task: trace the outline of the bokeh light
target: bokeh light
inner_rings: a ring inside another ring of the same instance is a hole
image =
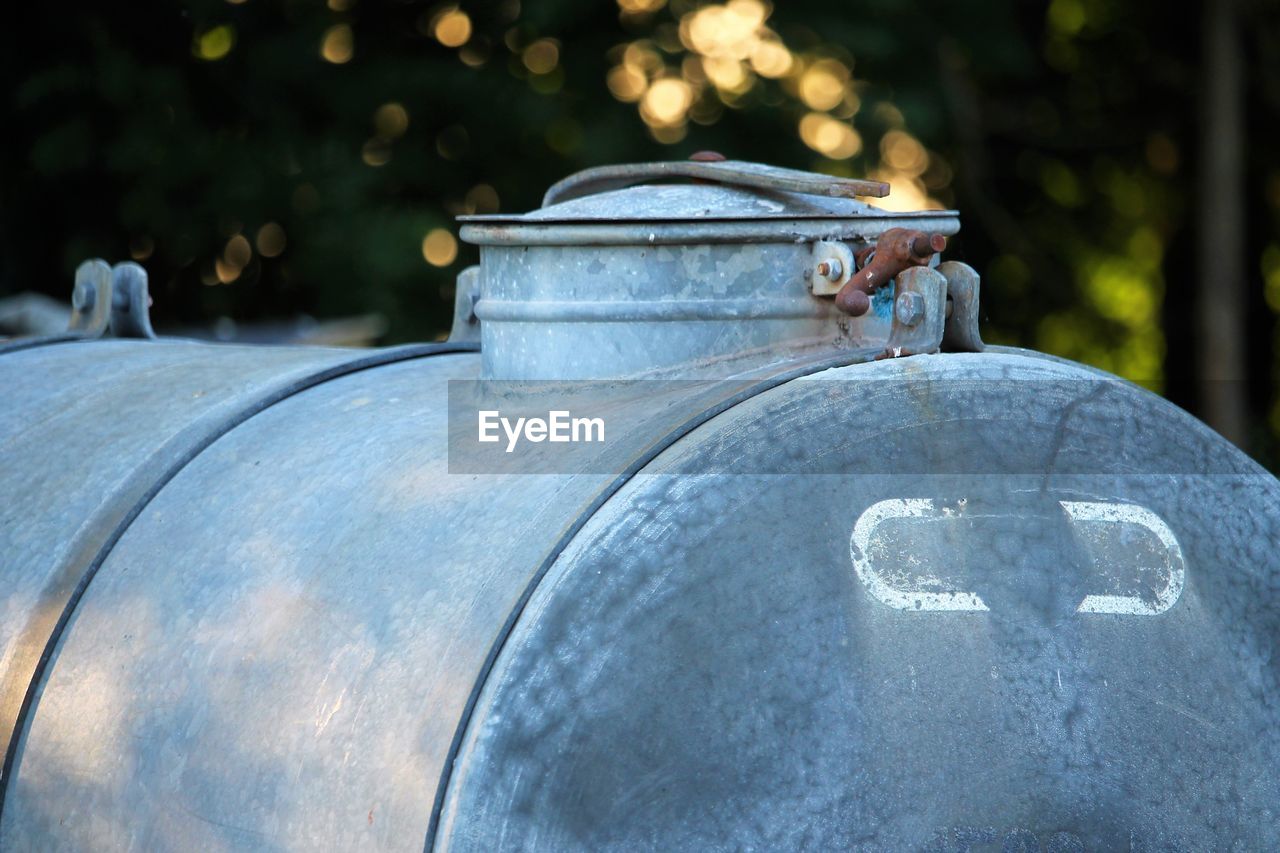
[[[692,101],[692,92],[688,83],[681,78],[669,77],[655,81],[646,91],[641,102],[641,114],[650,125],[672,127],[681,125]]]
[[[470,39],[472,31],[472,25],[470,17],[464,12],[453,6],[444,10],[434,18],[432,29],[435,38],[443,45],[447,47],[459,47],[465,44]]]
[[[241,269],[248,265],[252,258],[252,249],[248,240],[241,234],[235,234],[227,243],[223,252],[223,258],[228,264]]]
[[[850,72],[842,63],[831,59],[821,59],[806,68],[799,79],[799,94],[802,101],[810,108],[816,110],[830,110],[840,104],[844,98],[846,87],[850,80]]]
[[[343,64],[348,62],[352,59],[354,52],[354,36],[351,27],[346,24],[337,24],[326,30],[321,42],[320,54],[325,61],[335,64]]]
[[[403,104],[396,102],[390,102],[379,106],[374,114],[374,126],[379,136],[388,139],[398,138],[405,133],[409,125],[409,115]]]
[[[361,159],[367,166],[378,167],[385,165],[392,159],[392,149],[390,141],[381,137],[374,137],[363,144],[361,151]]]
[[[557,41],[545,38],[536,40],[525,48],[522,53],[522,61],[526,68],[534,74],[547,74],[556,68],[559,61],[559,46]]]
[[[859,153],[862,147],[861,137],[851,126],[824,113],[810,112],[802,118],[799,125],[799,132],[802,140],[812,149],[831,159],[838,160],[847,159]]]
[[[235,40],[235,29],[230,25],[222,25],[211,28],[197,35],[192,46],[192,54],[205,61],[217,61],[228,55],[234,46]]]
[[[275,222],[267,222],[259,229],[256,236],[256,244],[259,254],[264,257],[271,258],[277,257],[283,253],[287,245],[286,234],[282,226]]]
[[[458,253],[458,247],[456,239],[448,230],[441,228],[436,228],[429,231],[422,240],[421,249],[424,259],[433,266],[444,267],[453,263]]]

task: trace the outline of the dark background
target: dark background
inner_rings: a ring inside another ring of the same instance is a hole
[[[68,299],[74,267],[86,257],[135,258],[149,271],[158,330],[232,338],[300,339],[298,316],[350,320],[333,337],[390,342],[441,337],[450,321],[453,278],[477,253],[454,240],[457,213],[530,210],[550,183],[576,170],[601,163],[683,158],[700,148],[778,165],[890,180],[888,205],[957,207],[965,230],[948,251],[983,272],[984,338],[1059,353],[1147,384],[1207,420],[1274,470],[1280,466],[1280,231],[1280,160],[1272,135],[1280,108],[1280,16],[1275,3],[1064,0],[1045,2],[731,2],[726,5],[670,0],[532,0],[454,5],[380,0],[207,0],[185,3],[133,0],[119,3],[25,5],[3,34],[3,155],[0,159],[0,298],[31,291]]]

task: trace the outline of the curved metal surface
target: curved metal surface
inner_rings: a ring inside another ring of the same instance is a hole
[[[63,343],[88,340],[87,336],[77,333],[60,333],[56,334],[15,338],[0,345],[0,356],[40,347]]]
[[[435,845],[451,777],[466,735],[471,728],[474,711],[493,668],[529,602],[548,572],[563,552],[602,507],[635,476],[671,447],[704,424],[740,403],[801,377],[837,366],[863,361],[874,354],[863,352],[794,363],[789,369],[749,381],[731,393],[702,398],[698,405],[677,410],[676,419],[667,424],[664,430],[655,430],[652,424],[637,435],[641,440],[640,448],[616,477],[604,483],[588,504],[582,508],[551,547],[531,574],[494,637],[484,661],[477,672],[472,691],[460,714],[432,807],[425,850],[431,850]]]
[[[545,849],[963,849],[976,844],[1018,849],[1273,849],[1277,846],[1280,674],[1270,660],[1280,617],[1272,592],[1280,580],[1280,484],[1207,428],[1155,396],[1084,368],[1004,352],[916,357],[829,371],[755,396],[693,431],[630,480],[594,514],[537,585],[487,678],[455,763],[435,847],[442,850]]]
[[[483,374],[490,379],[602,379],[676,369],[683,378],[728,376],[794,357],[796,350],[824,351],[827,357],[838,357],[841,350],[884,345],[892,324],[892,293],[877,294],[871,313],[859,318],[845,318],[829,301],[811,295],[807,279],[812,254],[807,246],[790,242],[744,246],[709,245],[670,247],[484,247],[480,276],[480,298],[474,311],[481,320]]]
[[[1084,368],[1007,352],[880,361],[790,382],[825,365],[813,359],[658,399],[636,392],[607,411],[619,474],[450,475],[445,386],[479,375],[474,354],[405,361],[316,383],[221,431],[148,491],[67,614],[14,756],[0,827],[0,848],[381,848],[640,848],[952,845],[970,830],[1058,845],[1109,846],[1121,838],[1195,848],[1221,846],[1234,831],[1246,846],[1271,846],[1260,804],[1276,796],[1275,677],[1260,664],[1280,616],[1264,596],[1280,557],[1260,544],[1280,528],[1278,484],[1218,437],[1156,397]],[[123,406],[180,436],[194,409],[165,416],[163,383],[220,384],[229,400],[284,367],[325,352],[109,342],[17,355],[0,369],[42,380],[0,425],[24,471],[59,471],[37,452],[135,387],[142,398]],[[118,417],[120,456],[158,454]],[[51,492],[68,507],[103,495],[75,492],[73,470]],[[109,352],[115,382],[90,382],[87,367]],[[1136,554],[1148,561],[1126,575],[1097,567]],[[1210,813],[1187,797],[1226,791]],[[1238,740],[1231,767],[1208,759]],[[948,569],[947,553],[964,554],[963,571]],[[58,388],[100,393],[80,403]]]
[[[546,554],[613,480],[607,474],[471,477],[446,475],[445,382],[475,377],[475,357],[442,357],[339,378],[286,399],[228,432],[176,473],[122,532],[67,624],[17,751],[0,832],[2,846],[204,847],[209,845],[420,849],[451,744],[488,653]],[[709,397],[684,399],[675,391],[664,407],[643,396],[620,402],[607,416],[620,435],[620,466],[699,413],[725,401],[718,385]]]
[[[93,350],[43,351],[0,364],[15,405],[0,416],[0,435],[6,435],[4,465],[0,465],[0,490],[22,496],[0,509],[0,530],[3,534],[5,619],[0,624],[0,744],[5,758],[0,774],[0,817],[15,755],[14,734],[22,729],[49,659],[85,588],[123,531],[173,475],[222,434],[278,401],[337,376],[396,361],[440,353],[474,350],[474,346],[422,345],[368,353],[323,349],[218,347],[176,342],[144,347],[100,341]],[[112,381],[105,383],[93,367],[100,358],[113,362]]]

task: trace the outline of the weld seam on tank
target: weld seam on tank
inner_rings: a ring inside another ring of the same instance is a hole
[[[424,843],[424,853],[432,853],[455,764],[480,695],[509,638],[537,588],[563,552],[597,512],[635,476],[674,444],[714,418],[758,395],[805,376],[867,361],[865,352],[848,353],[770,376],[717,402],[673,429],[652,444],[596,495],[562,534],[542,561],[499,630],[473,683],[443,763]]]
[[[250,419],[280,402],[331,380],[391,364],[437,355],[478,352],[479,346],[473,343],[444,343],[408,345],[385,350],[324,368],[264,393],[221,420],[191,442],[134,503],[108,535],[84,571],[63,607],[32,673],[17,714],[0,773],[0,823],[3,819],[9,783],[16,769],[26,731],[37,708],[40,694],[68,626],[89,585],[119,540],[150,503],[182,470],[219,439]],[[156,450],[157,454],[170,449],[167,443]],[[139,467],[144,467],[154,454]]]

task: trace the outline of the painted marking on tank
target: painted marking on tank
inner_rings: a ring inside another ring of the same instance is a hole
[[[851,538],[851,553],[856,574],[874,598],[894,609],[924,611],[987,611],[988,607],[979,595],[972,592],[941,590],[942,580],[930,575],[911,574],[912,588],[906,587],[907,573],[902,571],[891,577],[875,569],[870,558],[870,543],[877,527],[885,521],[892,519],[931,519],[941,517],[931,499],[900,498],[883,500],[874,504],[861,514],[855,524]]]
[[[1123,503],[1060,501],[1061,506],[1081,534],[1088,535],[1084,525],[1136,525],[1152,533],[1163,546],[1165,558],[1164,570],[1168,579],[1155,593],[1151,601],[1135,595],[1086,595],[1077,608],[1077,612],[1134,615],[1156,615],[1167,611],[1180,599],[1185,583],[1185,562],[1180,545],[1169,526],[1153,511],[1135,504]]]
[[[849,544],[855,573],[874,599],[897,610],[981,612],[990,610],[980,596],[974,592],[945,589],[943,578],[917,571],[919,560],[908,553],[901,555],[903,564],[891,572],[874,567],[871,557],[871,542],[880,524],[893,519],[916,520],[921,523],[954,517],[957,510],[924,498],[898,498],[879,501],[863,512],[855,523]],[[1097,570],[1106,571],[1096,553],[1107,536],[1114,536],[1117,525],[1134,525],[1152,534],[1163,548],[1164,565],[1140,567],[1149,573],[1153,568],[1167,577],[1149,598],[1137,595],[1090,594],[1083,597],[1075,611],[1085,613],[1149,616],[1166,612],[1180,599],[1185,583],[1185,562],[1180,545],[1169,526],[1154,511],[1133,503],[1072,501],[1058,501],[1078,536],[1092,553]],[[962,508],[966,502],[962,499],[957,505]]]

